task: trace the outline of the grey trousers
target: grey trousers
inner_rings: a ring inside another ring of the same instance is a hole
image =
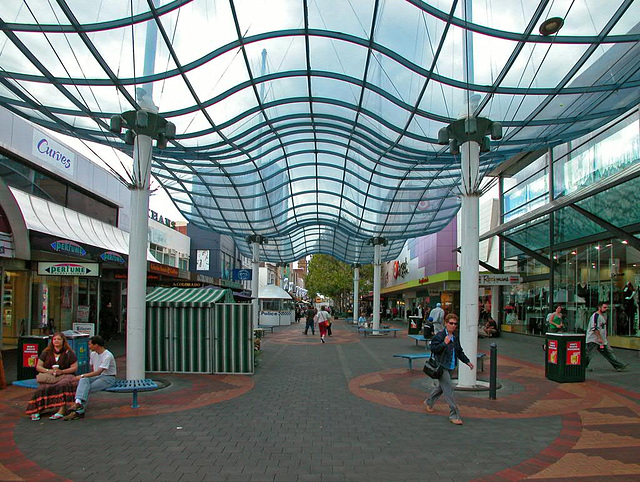
[[[617,359],[613,351],[607,343],[601,350],[599,344],[590,342],[591,343],[587,343],[586,358],[586,367],[588,367],[591,359],[591,355],[594,350],[596,350],[616,369],[622,369],[625,365]]]
[[[429,407],[433,407],[439,397],[444,394],[444,396],[449,405],[450,409],[449,419],[454,420],[460,420],[460,414],[459,409],[455,401],[453,387],[451,379],[451,371],[444,368],[442,376],[438,379],[438,384],[432,391],[429,397],[424,401]]]
[[[81,400],[86,407],[88,400],[89,393],[101,391],[111,387],[116,383],[116,376],[101,375],[94,377],[88,377],[80,379],[76,390],[75,398]]]

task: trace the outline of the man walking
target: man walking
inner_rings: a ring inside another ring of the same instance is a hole
[[[75,398],[75,403],[71,405],[69,414],[64,417],[65,421],[72,420],[84,417],[86,405],[88,401],[89,393],[93,392],[102,391],[113,386],[116,381],[116,363],[113,354],[105,348],[105,342],[101,336],[95,336],[90,338],[89,342],[90,356],[90,363],[93,371],[75,377],[78,382]]]
[[[308,335],[308,330],[311,329],[312,335],[315,335],[314,320],[315,315],[315,311],[313,307],[309,306],[306,310],[305,314],[306,322],[305,329],[303,333],[304,335]]]
[[[430,317],[433,319],[434,333],[438,333],[444,330],[444,311],[441,306],[441,303],[437,303],[435,308],[430,312]]]
[[[589,371],[594,371],[588,368],[592,352],[597,349],[600,354],[618,371],[624,371],[630,364],[624,364],[618,360],[608,343],[606,327],[607,321],[605,316],[608,309],[608,303],[600,303],[596,312],[591,316],[586,336],[587,349],[586,350],[586,366]]]

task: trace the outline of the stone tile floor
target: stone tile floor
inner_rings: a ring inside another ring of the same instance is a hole
[[[424,351],[406,336],[360,337],[351,326],[339,321],[327,343],[321,344],[318,336],[302,335],[303,325],[281,326],[264,338],[259,366],[254,376],[175,374],[148,374],[168,383],[165,389],[140,394],[140,410],[130,409],[130,394],[93,393],[84,420],[31,422],[23,412],[31,390],[12,386],[0,392],[0,480],[147,481],[294,481],[543,480],[640,480],[640,360],[637,352],[615,350],[619,357],[632,364],[627,372],[617,373],[597,354],[585,383],[555,383],[544,378],[542,339],[511,334],[492,340],[479,340],[479,351],[488,351],[491,341],[497,343],[500,389],[496,400],[489,400],[487,392],[455,392],[465,424],[459,427],[448,423],[446,402],[441,398],[434,414],[425,414],[422,403],[433,383],[420,372],[418,360],[410,373],[406,362],[391,355]],[[116,339],[111,346],[124,375],[123,339]],[[489,376],[489,359],[479,379]]]

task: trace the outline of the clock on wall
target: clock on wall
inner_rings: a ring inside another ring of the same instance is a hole
[[[196,270],[199,271],[208,271],[210,264],[210,250],[197,250],[196,263],[197,261]]]

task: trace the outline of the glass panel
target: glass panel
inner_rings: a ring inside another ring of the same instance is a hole
[[[557,197],[568,194],[606,178],[637,162],[640,157],[640,122],[635,114],[599,136],[585,143],[581,141],[568,144],[576,146],[570,152],[554,162],[554,190]]]
[[[638,336],[638,313],[637,288],[640,281],[639,258],[637,251],[627,246],[617,239],[611,239],[554,253],[554,258],[557,262],[555,280],[554,302],[565,305],[569,329],[581,332],[587,331],[589,319],[600,303],[607,302],[610,307],[607,317],[608,321],[608,335],[627,336]]]

